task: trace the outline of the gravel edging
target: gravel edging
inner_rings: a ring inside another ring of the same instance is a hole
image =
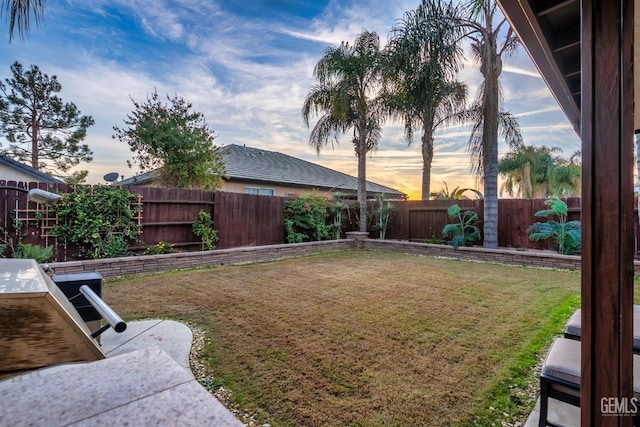
[[[210,368],[204,362],[201,354],[206,342],[208,340],[204,331],[191,323],[183,322],[191,329],[193,337],[189,358],[190,366],[192,373],[197,381],[247,427],[258,427],[259,425],[256,419],[256,415],[247,410],[243,409],[235,400],[232,391],[221,385],[221,381],[216,379],[212,376]],[[261,427],[268,427],[268,424],[262,424]]]

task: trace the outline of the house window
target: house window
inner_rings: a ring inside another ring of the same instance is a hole
[[[244,193],[247,194],[262,195],[271,196],[275,195],[275,190],[270,188],[250,187],[245,187],[244,189]]]

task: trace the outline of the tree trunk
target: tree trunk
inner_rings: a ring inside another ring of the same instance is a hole
[[[433,129],[432,120],[429,124],[427,119],[423,123],[422,150],[423,163],[422,182],[422,200],[428,200],[430,196],[430,176],[434,150],[433,133]]]
[[[366,182],[366,159],[367,149],[366,138],[367,136],[366,131],[366,127],[364,127],[360,132],[359,139],[359,143],[357,147],[358,163],[358,188],[357,195],[360,211],[360,219],[359,232],[367,232],[367,224],[366,203],[367,199]]]
[[[31,130],[32,128],[31,137],[31,141],[32,145],[31,152],[31,157],[32,167],[37,170],[39,170],[38,142],[39,134],[39,123],[37,119],[36,112],[33,110],[31,120]]]
[[[498,80],[501,70],[501,60],[497,53],[496,40],[490,37],[484,44],[481,68],[484,77],[483,112],[484,116],[483,125],[483,156],[484,178],[484,247],[494,249],[498,247],[498,131],[499,91]]]
[[[498,248],[498,172],[497,161],[491,163],[485,168],[484,177],[484,224],[483,228],[484,232],[484,247],[493,249]],[[497,157],[497,144],[493,147]]]

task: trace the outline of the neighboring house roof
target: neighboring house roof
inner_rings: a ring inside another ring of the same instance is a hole
[[[312,187],[325,190],[338,191],[357,191],[357,178],[338,171],[281,153],[232,144],[222,148],[223,159],[228,177],[236,180],[259,181],[276,184],[306,187]],[[389,187],[367,181],[367,193],[382,193],[404,197],[404,193]]]
[[[63,181],[53,177],[32,167],[11,158],[4,154],[0,154],[0,169],[2,167],[14,170],[21,179],[8,179],[11,180],[22,181],[26,179],[49,184],[60,184],[64,183]],[[6,180],[3,176],[2,178]]]
[[[284,185],[296,187],[315,188],[320,190],[357,192],[357,178],[335,170],[297,158],[280,153],[266,150],[232,144],[221,148],[228,181]],[[392,188],[369,181],[367,181],[367,191],[370,196],[381,193],[393,198],[405,198],[406,194]],[[139,184],[145,184],[154,180],[158,174],[153,171],[118,182],[118,185]]]

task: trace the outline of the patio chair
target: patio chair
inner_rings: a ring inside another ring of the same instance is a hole
[[[574,340],[580,341],[580,336],[582,332],[582,310],[577,309],[570,317],[564,330],[564,337]],[[640,305],[633,305],[633,352],[636,354],[640,354]]]
[[[564,338],[557,338],[549,350],[543,364],[540,380],[540,408],[539,427],[561,427],[548,420],[549,399],[555,399],[574,406],[580,407],[581,351],[580,341]],[[633,354],[634,376],[633,396],[640,402],[640,355]],[[638,425],[640,418],[630,401],[625,409],[629,410],[627,415],[634,416],[634,425]]]
[[[570,318],[565,326],[564,337],[570,339],[579,341],[581,336],[581,309],[577,309]],[[634,337],[633,346],[633,350],[635,354],[640,354],[640,305],[634,305],[634,318],[633,333]]]

